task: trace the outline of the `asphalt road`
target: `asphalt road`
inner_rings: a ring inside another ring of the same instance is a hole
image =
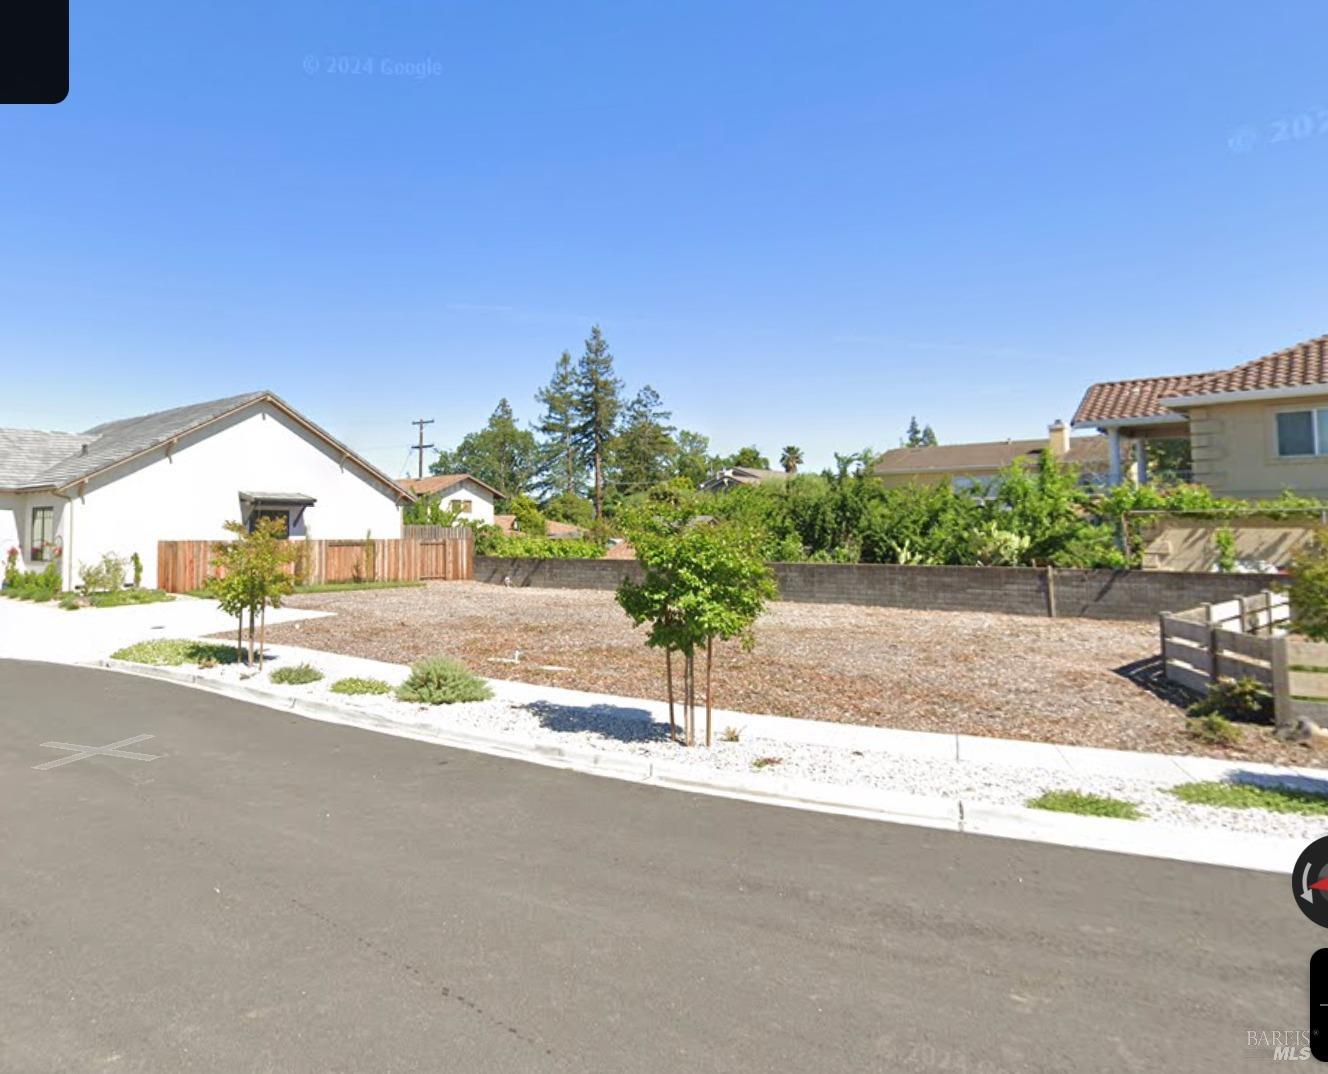
[[[1323,935],[1296,911],[1285,878],[862,821],[690,795],[523,764],[320,723],[152,681],[97,671],[0,662],[0,1070],[31,1074],[91,1071],[344,1072],[457,1071],[847,1072],[1222,1071],[1246,1068],[1248,1032],[1305,1026],[1304,967]],[[155,736],[123,749],[159,755],[153,762],[99,755],[40,771],[32,766],[72,755],[39,743],[106,744],[144,734]]]

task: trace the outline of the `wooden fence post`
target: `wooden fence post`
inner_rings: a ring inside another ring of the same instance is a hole
[[[1271,661],[1273,684],[1275,727],[1279,730],[1294,728],[1295,720],[1292,711],[1292,698],[1290,680],[1291,669],[1290,664],[1288,638],[1284,635],[1272,638],[1272,646]]]

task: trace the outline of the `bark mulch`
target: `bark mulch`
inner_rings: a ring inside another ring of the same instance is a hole
[[[1325,763],[1309,748],[1276,742],[1269,727],[1246,725],[1241,747],[1225,749],[1197,742],[1185,732],[1183,696],[1158,688],[1157,631],[1153,624],[775,602],[756,627],[756,650],[745,654],[736,643],[716,646],[714,704],[720,708],[889,727],[1307,765]],[[335,611],[336,617],[268,627],[269,640],[399,663],[441,653],[459,657],[481,675],[647,698],[664,699],[663,655],[644,645],[644,629],[634,629],[609,592],[439,582],[424,587],[305,595],[289,599],[290,606]],[[520,664],[499,662],[520,650]],[[568,671],[541,670],[534,665],[555,665]]]

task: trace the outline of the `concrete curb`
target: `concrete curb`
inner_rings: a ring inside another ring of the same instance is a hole
[[[520,742],[466,732],[413,726],[354,708],[288,696],[257,687],[223,682],[178,669],[135,664],[107,658],[82,665],[177,684],[325,722],[589,774],[677,790],[792,808],[995,837],[1278,873],[1290,870],[1304,845],[1300,839],[1176,828],[1155,823],[1080,816],[938,796],[927,796],[755,774],[728,773],[710,779],[689,766],[607,754],[601,751]]]

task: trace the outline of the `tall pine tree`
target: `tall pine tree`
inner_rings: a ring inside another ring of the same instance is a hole
[[[553,375],[548,384],[537,392],[536,399],[544,408],[536,427],[541,437],[541,488],[551,496],[578,495],[582,487],[583,463],[575,441],[576,419],[576,372],[570,352],[564,351],[557,361]]]
[[[646,384],[624,408],[621,428],[612,445],[612,466],[616,487],[625,495],[644,490],[666,479],[669,475],[671,462],[676,452],[676,445],[673,439],[674,427],[667,424],[672,414],[663,408],[661,397],[652,387]]]
[[[576,368],[573,391],[573,410],[576,420],[572,434],[572,441],[583,459],[589,460],[593,473],[593,498],[596,519],[603,519],[604,475],[607,450],[614,437],[621,408],[622,381],[614,375],[613,359],[599,326],[594,325]]]

